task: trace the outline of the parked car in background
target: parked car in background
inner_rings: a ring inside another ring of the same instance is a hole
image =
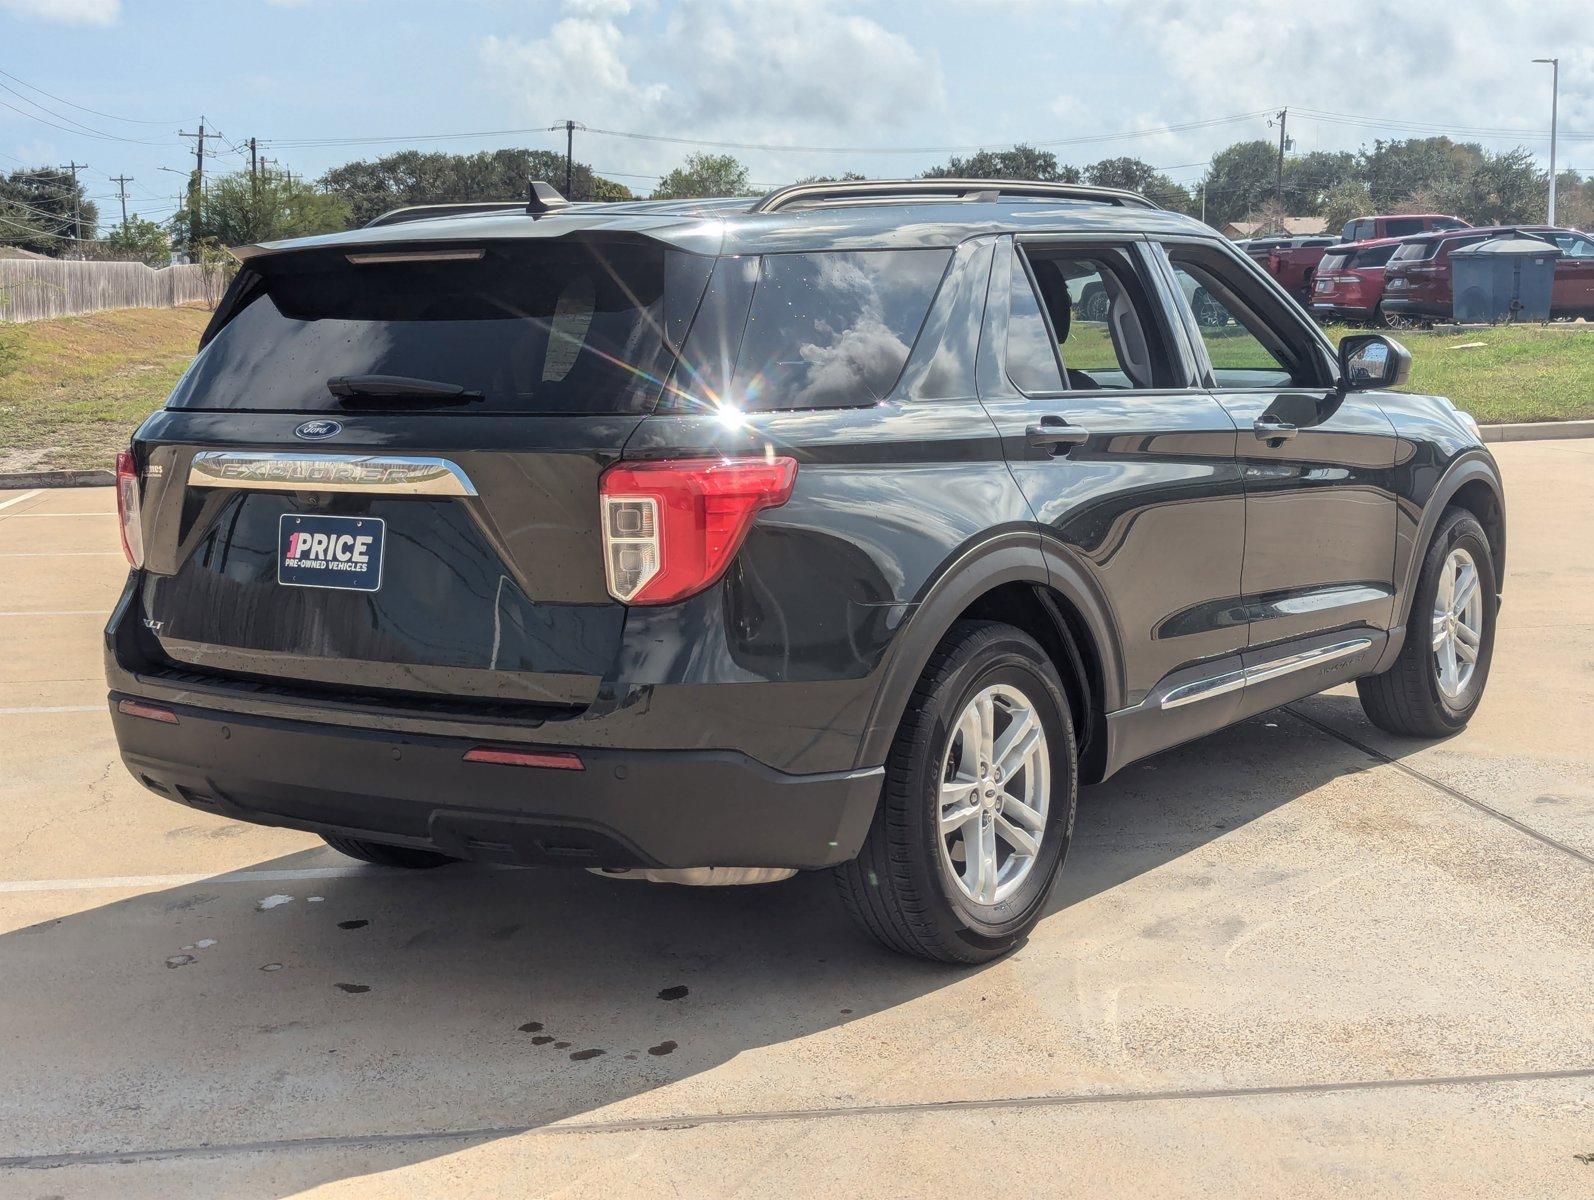
[[[1450,319],[1452,312],[1452,271],[1450,256],[1457,249],[1500,238],[1515,237],[1538,238],[1555,244],[1563,254],[1557,262],[1551,301],[1551,318],[1594,317],[1594,238],[1582,231],[1544,226],[1514,225],[1472,228],[1407,238],[1392,256],[1386,270],[1382,310],[1387,322],[1397,327]]]
[[[1388,323],[1381,307],[1386,267],[1405,239],[1389,238],[1366,242],[1331,246],[1324,253],[1317,267],[1309,305],[1312,312],[1321,319],[1384,325]]]
[[[1336,243],[1337,239],[1327,236],[1294,237],[1271,248],[1264,262],[1268,271],[1285,289],[1290,295],[1305,304],[1311,294],[1314,275],[1325,252]]]
[[[1408,236],[1427,232],[1469,228],[1469,223],[1458,217],[1442,214],[1391,214],[1355,218],[1345,223],[1341,231],[1340,242],[1348,243]]]

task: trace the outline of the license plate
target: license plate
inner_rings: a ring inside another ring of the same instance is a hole
[[[277,578],[281,585],[374,592],[381,587],[385,522],[376,518],[289,514],[280,515]]]

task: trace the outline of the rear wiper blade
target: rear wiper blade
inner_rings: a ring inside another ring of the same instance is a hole
[[[467,389],[461,385],[410,377],[374,374],[331,377],[327,381],[327,387],[332,394],[347,399],[412,400],[464,404],[484,399],[481,391]]]

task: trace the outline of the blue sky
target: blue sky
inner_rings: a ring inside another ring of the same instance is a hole
[[[737,150],[759,184],[852,168],[873,176],[917,173],[949,152],[886,153],[886,148],[1002,146],[1017,141],[1046,142],[1066,162],[1130,153],[1191,182],[1214,150],[1243,137],[1276,137],[1263,113],[1288,104],[1295,150],[1352,149],[1375,138],[1446,132],[1504,150],[1520,143],[1547,157],[1549,71],[1529,59],[1561,56],[1561,162],[1594,173],[1594,5],[1585,0],[1336,0],[916,0],[270,0],[0,0],[0,72],[0,167],[87,161],[90,191],[112,212],[115,174],[133,175],[131,208],[160,220],[171,212],[188,166],[192,143],[175,135],[204,117],[224,135],[207,170],[239,169],[249,136],[293,171],[313,176],[338,163],[410,146],[466,151],[515,144],[563,149],[562,131],[476,137],[420,136],[545,126],[571,118],[599,130],[789,147],[832,147],[822,151]],[[577,156],[642,192],[694,146],[596,133],[577,133]]]

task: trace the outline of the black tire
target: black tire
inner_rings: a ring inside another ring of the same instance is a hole
[[[1387,329],[1397,327],[1392,321],[1390,316],[1386,311],[1381,301],[1375,307],[1371,323],[1374,327]]]
[[[1487,681],[1494,639],[1497,604],[1497,583],[1486,531],[1469,512],[1451,508],[1443,514],[1425,556],[1412,602],[1401,652],[1389,670],[1357,681],[1358,696],[1369,720],[1379,728],[1396,735],[1427,738],[1448,736],[1464,729],[1480,701]],[[1476,566],[1482,599],[1482,632],[1472,676],[1460,698],[1447,697],[1440,687],[1433,644],[1434,603],[1445,561],[1454,549],[1465,549]]]
[[[959,621],[932,655],[910,700],[887,761],[885,783],[875,818],[858,857],[833,871],[846,910],[861,929],[902,954],[952,963],[977,964],[996,958],[1020,944],[1039,919],[1057,879],[1072,834],[1077,794],[1077,753],[1068,702],[1055,668],[1043,648],[1016,627],[992,622]],[[943,767],[957,731],[952,726],[977,692],[999,684],[1017,689],[1033,708],[1048,741],[1049,801],[1038,852],[1017,890],[997,904],[976,904],[962,893],[943,854],[939,804]]]
[[[322,834],[323,840],[334,849],[347,856],[372,864],[389,867],[412,869],[431,869],[459,861],[453,857],[429,850],[393,845],[338,835]]]

